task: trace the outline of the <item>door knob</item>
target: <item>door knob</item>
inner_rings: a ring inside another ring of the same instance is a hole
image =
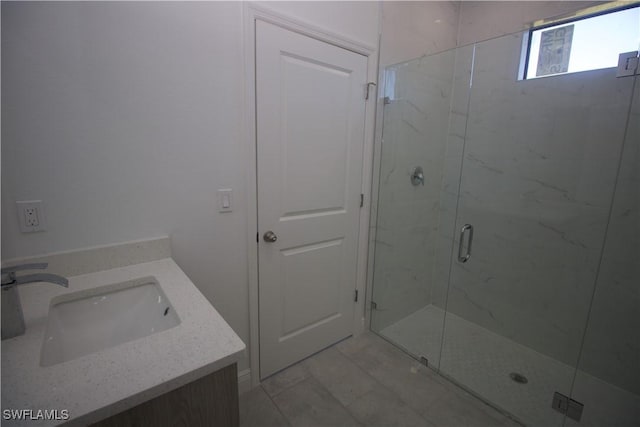
[[[267,231],[263,236],[264,241],[272,243],[277,241],[277,235],[272,231]]]

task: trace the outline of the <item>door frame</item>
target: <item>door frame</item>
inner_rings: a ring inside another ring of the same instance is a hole
[[[259,364],[259,305],[258,246],[256,241],[258,230],[257,177],[256,171],[257,163],[256,102],[255,90],[256,66],[255,56],[256,48],[255,21],[260,20],[280,27],[348,50],[367,57],[367,82],[377,82],[378,66],[379,38],[377,46],[367,45],[313,24],[285,15],[253,2],[244,2],[243,7],[243,34],[244,66],[245,74],[242,140],[244,141],[246,165],[248,274],[249,331],[250,335],[249,352],[250,370],[240,372],[241,391],[260,385]],[[358,243],[356,289],[359,295],[355,308],[352,334],[357,335],[365,330],[365,313],[367,262],[373,157],[373,144],[375,127],[377,90],[372,90],[369,98],[365,103],[365,114],[361,193],[365,195],[363,206],[360,210]]]

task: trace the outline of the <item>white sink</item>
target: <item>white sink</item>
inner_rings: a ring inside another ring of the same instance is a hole
[[[49,310],[48,321],[41,353],[40,366],[50,366],[172,328],[179,324],[180,320],[168,299],[154,277],[146,277],[134,280],[63,295],[52,299]]]

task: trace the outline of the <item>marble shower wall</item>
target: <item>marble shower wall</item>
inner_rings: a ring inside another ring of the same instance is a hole
[[[374,269],[374,300],[379,305],[372,318],[374,330],[379,330],[403,318],[430,303],[432,270],[434,257],[442,177],[451,99],[451,93],[455,51],[450,51],[390,67],[385,73],[386,93],[391,103],[384,105],[384,123],[381,156],[376,233],[376,247]],[[410,177],[415,166],[420,166],[424,169],[425,186],[412,186]]]
[[[521,44],[520,35],[510,35],[390,67],[394,80],[390,86],[394,101],[384,107],[384,142],[382,146],[374,285],[374,299],[379,305],[372,318],[372,328],[378,331],[429,303],[446,308],[453,313],[561,361],[575,366],[587,318],[593,286],[598,281],[579,369],[638,394],[640,345],[638,332],[640,299],[637,284],[639,279],[640,189],[638,170],[640,145],[638,85],[617,188],[615,182],[633,80],[615,79],[611,69],[522,82],[516,80]],[[517,28],[514,17],[483,13],[485,3],[461,2],[459,39],[482,39],[464,20],[475,15]],[[458,229],[467,221],[476,227],[473,258],[466,266],[450,260],[457,248]],[[528,2],[531,17],[553,16],[559,4],[551,2]],[[410,169],[420,163],[425,169],[428,189],[408,185]],[[598,261],[605,237],[607,217],[615,187],[616,191],[611,222],[598,278]],[[460,224],[455,223],[461,172]],[[567,11],[594,4],[590,2],[572,2]],[[435,6],[447,14],[454,10],[445,4]],[[580,376],[576,381],[576,393],[580,393]],[[505,2],[495,2],[496,9],[505,6]],[[475,70],[470,91],[472,64]],[[450,266],[452,283],[448,293]]]
[[[465,133],[461,125],[451,127],[454,143],[459,132],[466,138],[456,229],[469,222],[475,227],[472,259],[466,264],[452,263],[447,310],[481,326],[568,364],[576,364],[605,235],[609,209],[613,194],[632,86],[632,79],[615,79],[615,70],[609,69],[524,81],[517,80],[522,39],[519,33],[476,44],[473,77]],[[459,144],[451,144],[447,159],[451,158],[444,173],[443,194],[458,186],[455,157],[460,153]],[[441,211],[440,228],[449,229],[452,221],[451,198],[444,197]],[[449,260],[445,249],[442,264]],[[442,297],[433,299],[440,306]]]
[[[457,1],[381,1],[383,25],[380,52],[380,65],[383,69],[393,64],[397,64],[456,47],[458,35],[458,24],[461,2]]]
[[[529,28],[530,24],[540,19],[557,18],[571,14],[579,10],[599,5],[607,1],[582,1],[578,0],[562,1],[533,1],[509,0],[490,1],[486,0],[478,1],[460,1],[458,45],[462,46],[512,33]]]
[[[420,161],[425,169],[430,155],[441,153],[443,145],[442,136],[446,131],[446,119],[442,119],[443,114],[448,114],[452,71],[450,58],[424,58],[424,56],[456,47],[460,1],[432,1],[426,2],[394,1],[381,3],[382,23],[380,62],[379,94],[383,94],[384,70],[388,67],[394,74],[395,80],[387,86],[396,94],[394,102],[385,106],[379,100],[376,133],[374,175],[372,186],[370,248],[374,248],[369,264],[368,277],[372,284],[371,300],[378,303],[378,310],[371,311],[371,327],[377,331],[429,303],[430,293],[427,282],[430,274],[425,257],[431,246],[422,230],[432,230],[438,219],[422,218],[439,184],[438,170],[442,170],[441,164],[426,170],[427,188],[415,189],[409,183],[408,171]],[[438,131],[426,130],[439,120]],[[408,137],[407,146],[402,147],[404,135]],[[431,105],[422,106],[430,98]]]
[[[640,78],[636,80],[634,96],[615,193],[611,218],[607,232],[606,241],[584,343],[579,369],[624,389],[640,395],[640,334],[637,329],[640,324],[640,109]],[[587,387],[582,387],[586,380],[580,376],[576,379],[575,398],[579,401],[581,395],[587,392]]]

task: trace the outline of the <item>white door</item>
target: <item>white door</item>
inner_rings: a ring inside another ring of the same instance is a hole
[[[256,22],[256,92],[259,264],[260,377],[264,378],[350,335],[353,327],[364,127],[364,97],[367,57],[261,21]],[[264,237],[268,231],[278,239],[270,242]]]

